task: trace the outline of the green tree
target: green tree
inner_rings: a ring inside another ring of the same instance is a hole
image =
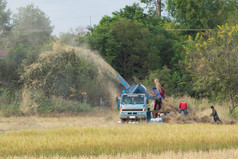
[[[17,47],[10,49],[8,55],[1,61],[0,66],[2,79],[4,82],[9,88],[18,89],[18,87],[20,75],[22,68],[22,62],[26,57],[27,48],[25,48],[23,44],[18,44]],[[12,73],[9,73],[10,72]]]
[[[23,65],[27,66],[34,62],[44,48],[45,44],[49,44],[49,41],[53,27],[50,25],[50,21],[48,17],[38,8],[33,5],[29,5],[23,8],[19,8],[18,13],[13,16],[13,31],[10,38],[10,42],[8,46],[9,48],[9,52],[7,56],[2,60],[0,68],[2,76],[4,83],[10,87],[8,88],[13,88],[13,90],[19,88],[21,84],[19,82],[21,72],[22,74]],[[10,75],[9,72],[13,72]]]
[[[186,58],[187,68],[190,72],[195,80],[194,89],[203,92],[208,96],[214,95],[215,96],[222,95],[231,101],[230,111],[233,111],[238,98],[238,62],[238,25],[232,26],[224,25],[226,26],[219,26],[218,32],[207,32],[201,35],[199,33],[193,41],[191,37],[187,40],[186,51]]]
[[[72,29],[68,32],[64,33],[60,33],[59,40],[60,42],[73,46],[82,46],[84,44],[85,40],[84,41],[86,33],[84,30],[84,28],[80,27],[79,27],[74,30]]]
[[[49,18],[50,17],[47,17],[43,11],[42,11],[37,7],[36,7],[32,4],[29,5],[25,7],[22,7],[18,9],[18,13],[13,15],[13,19],[14,33],[15,31],[14,37],[14,41],[17,43],[23,43],[27,45],[29,45],[34,48],[41,48],[44,43],[48,42],[50,37],[53,30],[53,26],[51,26],[51,22]]]
[[[176,22],[180,24],[183,28],[190,29],[211,29],[216,28],[217,25],[221,25],[227,22],[229,15],[237,10],[235,3],[237,3],[233,0],[229,0],[225,1],[219,0],[192,0],[194,1],[188,0],[168,0],[167,3],[167,7],[169,12],[171,16],[175,18]]]
[[[9,32],[11,30],[11,26],[10,21],[11,11],[8,9],[6,9],[7,1],[5,0],[0,0],[0,44],[2,48],[3,46],[4,40]]]
[[[119,12],[117,11],[112,13],[113,15],[113,19],[124,18],[134,20],[134,21],[142,23],[146,25],[148,22],[148,16],[145,12],[144,14],[144,9],[141,7],[140,7],[138,3],[134,3],[133,5],[129,6],[124,6],[126,7],[122,9],[121,8]]]
[[[45,47],[49,44],[52,31],[53,31],[53,25],[52,27],[50,23],[51,23],[50,19],[46,16],[44,12],[39,9],[32,4],[25,6],[18,9],[18,13],[13,15],[13,30],[14,32],[12,36],[12,48],[17,48],[19,44],[24,46],[26,49],[25,55],[26,53],[26,59],[21,59],[24,60],[24,65],[28,65],[34,62],[38,56]]]
[[[154,14],[156,10],[156,15],[160,17],[161,17],[162,7],[163,3],[162,5],[162,0],[140,0],[141,2],[146,4],[149,11],[149,13],[153,14],[153,12]]]
[[[112,24],[111,28],[112,34],[114,37],[118,45],[118,52],[117,56],[113,62],[117,63],[119,67],[118,66],[119,71],[123,72],[124,77],[129,77],[134,75],[138,77],[142,77],[146,74],[147,66],[146,62],[148,57],[149,59],[153,52],[153,50],[151,40],[151,35],[148,29],[146,28],[141,24],[132,21],[127,19],[120,19],[120,20],[113,24]],[[151,63],[159,62],[158,58],[154,57],[153,60],[151,57]]]
[[[97,26],[94,30],[90,39],[90,43],[92,47],[100,52],[110,64],[125,77],[133,77],[131,76],[143,77],[143,76],[147,70],[148,63],[146,63],[147,59],[152,59],[151,63],[158,62],[160,57],[151,58],[153,49],[151,43],[151,35],[148,29],[141,24],[131,20],[123,18],[119,18],[116,22],[109,24],[105,24]]]
[[[93,28],[92,34],[88,34],[88,40],[90,45],[94,50],[98,50],[103,57],[118,71],[124,75],[131,77],[135,74],[137,77],[146,75],[150,70],[161,69],[162,66],[166,65],[170,68],[177,65],[180,58],[180,54],[182,49],[182,44],[178,34],[174,34],[173,32],[166,31],[164,28],[165,23],[169,23],[169,21],[144,13],[144,9],[137,4],[133,4],[132,6],[127,6],[118,12],[114,12],[112,17],[106,16],[102,18],[99,25]],[[143,55],[144,59],[140,61],[140,65],[136,64],[133,69],[131,69],[129,73],[126,73],[127,67],[128,64],[132,64],[134,59],[126,57],[129,54],[123,54],[122,48],[122,44],[126,46],[126,52],[134,54],[133,52],[128,50],[134,50],[136,46],[139,53],[140,50],[145,53]],[[134,42],[138,43],[138,36],[142,33],[136,33],[137,31],[140,32],[140,30],[147,30],[145,35],[149,35],[144,39],[140,39],[140,41],[143,41],[141,46],[147,46],[148,49],[144,50]],[[122,65],[118,63],[122,59],[124,59],[122,63],[127,61],[122,68]],[[148,72],[140,75],[139,75],[143,66],[144,72]],[[128,19],[131,19],[132,24],[126,24],[129,23]],[[133,34],[124,34],[128,32]],[[134,73],[130,72],[132,71],[137,71]]]

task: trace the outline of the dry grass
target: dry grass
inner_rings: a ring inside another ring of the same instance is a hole
[[[72,116],[70,117],[69,115],[63,116],[62,115],[57,117],[39,117],[35,116],[25,117],[9,117],[11,118],[0,117],[0,132],[5,132],[18,130],[35,129],[40,130],[44,129],[61,128],[74,127],[72,126],[81,127],[113,127],[118,125],[117,122],[119,119],[119,113],[110,111],[108,112],[100,110],[101,111],[96,112],[84,114],[81,114],[77,116]]]
[[[130,159],[205,159],[237,159],[238,157],[238,150],[236,149],[233,149],[229,150],[212,150],[208,152],[201,152],[203,151],[195,152],[177,152],[179,153],[171,152],[167,152],[160,154],[144,154],[138,153],[127,155],[129,154],[121,154],[113,156],[108,155],[92,156],[87,157],[83,156],[77,157],[78,156],[70,157],[54,156],[48,158],[55,159],[78,159],[76,158],[85,159]],[[23,157],[9,157],[6,159],[36,159],[36,157],[30,157],[27,156]],[[37,159],[45,159],[45,157],[37,157]]]
[[[40,130],[28,130],[4,133],[0,135],[0,156],[6,157],[11,156],[64,156],[68,157],[75,156],[90,156],[107,155],[130,154],[136,153],[145,154],[157,154],[169,151],[177,152],[198,151],[206,151],[220,149],[231,149],[238,148],[238,125],[221,125],[199,124],[177,125],[171,125],[163,124],[165,125],[151,124],[141,124],[137,125],[120,125],[117,127],[110,128],[106,127],[87,127],[83,128],[75,127],[62,129]]]
[[[180,101],[182,101],[182,100],[188,103],[188,109],[191,113],[191,111],[196,112],[199,118],[200,117],[206,116],[211,114],[211,111],[210,106],[213,105],[217,111],[219,116],[221,120],[231,120],[230,115],[229,117],[229,112],[228,105],[231,103],[221,102],[209,102],[209,100],[204,98],[204,99],[197,100],[197,99],[189,97],[190,96],[185,96],[183,97],[178,97],[180,98],[172,97],[168,97],[166,98],[166,102],[167,102],[174,106],[179,106]]]
[[[147,124],[143,123],[134,125],[126,125],[117,124],[119,117],[119,112],[105,112],[101,110],[92,114],[82,114],[77,117],[22,117],[0,118],[0,152],[0,156],[14,158],[33,158],[37,157],[42,158],[48,157],[53,158],[65,158],[63,157],[82,158],[143,158],[177,158],[175,159],[186,158],[238,158],[238,151],[234,149],[238,148],[238,125],[223,125],[201,124],[174,125],[164,124]],[[196,111],[200,115],[209,115],[211,111],[209,107],[211,103],[206,100],[199,102],[187,96],[186,100],[191,110]],[[228,118],[226,112],[226,107],[213,104],[216,108],[221,118]],[[178,105],[180,99],[172,98],[167,98],[166,101],[172,105]]]
[[[72,116],[69,114],[63,115],[49,114],[45,117],[39,117],[35,116],[27,117],[9,117],[11,118],[0,117],[0,132],[11,131],[15,130],[36,129],[64,128],[73,126],[80,127],[114,127],[118,125],[116,121],[120,120],[119,116],[119,112],[110,110],[106,112],[105,108],[100,110],[96,110],[89,113],[82,113],[77,116]],[[180,101],[183,100],[188,103],[189,112],[193,111],[199,118],[210,115],[211,113],[210,105],[214,105],[222,121],[227,120],[231,120],[228,114],[229,113],[228,109],[225,104],[209,103],[207,99],[199,100],[199,101],[187,96],[181,97],[183,98],[166,97],[166,101],[163,103],[169,103],[169,105],[176,106],[178,107]],[[209,116],[208,118],[212,120]]]

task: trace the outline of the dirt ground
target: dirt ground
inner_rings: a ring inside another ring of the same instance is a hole
[[[87,156],[81,157],[68,157],[56,156],[50,157],[48,158],[55,159],[79,159],[77,158],[84,159],[111,159],[109,158],[118,159],[147,159],[145,158],[154,159],[211,159],[209,158],[216,159],[237,159],[238,157],[238,150],[236,149],[232,149],[228,150],[212,150],[205,152],[200,151],[196,152],[167,152],[160,154],[144,154],[140,153],[130,154],[121,154],[113,156],[107,155],[94,156],[86,157]],[[7,157],[7,159],[46,159],[46,157],[30,157],[27,156],[23,157]]]

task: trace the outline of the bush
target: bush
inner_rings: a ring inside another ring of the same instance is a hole
[[[238,118],[238,107],[236,107],[232,112],[230,115],[232,118],[237,120]]]
[[[62,98],[58,97],[53,97],[51,101],[52,107],[53,108],[52,112],[60,113],[67,112],[73,113],[88,112],[92,110],[94,108],[91,105],[83,103],[76,101],[66,100]]]
[[[19,105],[17,104],[11,104],[9,105],[2,105],[0,106],[1,108],[0,107],[1,112],[4,117],[9,117],[15,115],[19,115],[20,113]]]
[[[13,115],[18,115],[20,112],[19,106],[18,101],[19,103],[19,98],[17,97],[17,93],[13,91],[12,92],[6,89],[2,89],[4,88],[0,89],[0,110],[3,116],[8,117],[12,116]]]
[[[191,88],[192,90],[192,85],[190,81],[189,82],[190,78],[188,74],[183,74],[179,72],[180,71],[175,72],[167,67],[168,66],[164,66],[162,69],[154,70],[150,71],[148,75],[145,79],[141,81],[135,78],[134,78],[136,83],[141,83],[145,85],[148,88],[152,90],[152,87],[154,87],[154,79],[157,78],[158,78],[161,85],[164,85],[164,87],[166,90],[166,95],[181,96],[185,95],[183,94],[187,94],[191,95],[192,93]]]
[[[65,99],[62,97],[53,96],[50,98],[45,97],[43,91],[34,89],[30,90],[26,89],[23,91],[23,101],[21,107],[21,111],[25,114],[44,113],[62,113],[67,112],[72,113],[87,112],[91,110],[92,110],[93,107],[88,104],[81,103],[80,101],[74,100]]]
[[[37,102],[38,106],[36,110],[36,111],[40,113],[48,113],[53,112],[54,108],[53,110],[53,102],[52,104],[51,100],[48,99],[44,96],[39,97],[41,98],[36,99],[36,104]]]

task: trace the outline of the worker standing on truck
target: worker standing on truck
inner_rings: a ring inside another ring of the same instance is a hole
[[[154,92],[153,96],[156,96],[155,102],[153,110],[156,112],[153,113],[153,117],[156,118],[157,118],[158,114],[158,112],[161,108],[161,97],[162,99],[161,95],[158,90],[154,87],[154,89],[153,87]]]
[[[221,120],[220,120],[217,112],[214,108],[214,106],[209,107],[212,109],[212,114],[209,116],[213,116],[215,124],[217,121],[218,123],[222,123]]]
[[[181,101],[179,105],[179,110],[180,108],[179,112],[180,114],[183,110],[184,115],[187,115],[188,113],[187,107],[187,103],[183,101]]]

